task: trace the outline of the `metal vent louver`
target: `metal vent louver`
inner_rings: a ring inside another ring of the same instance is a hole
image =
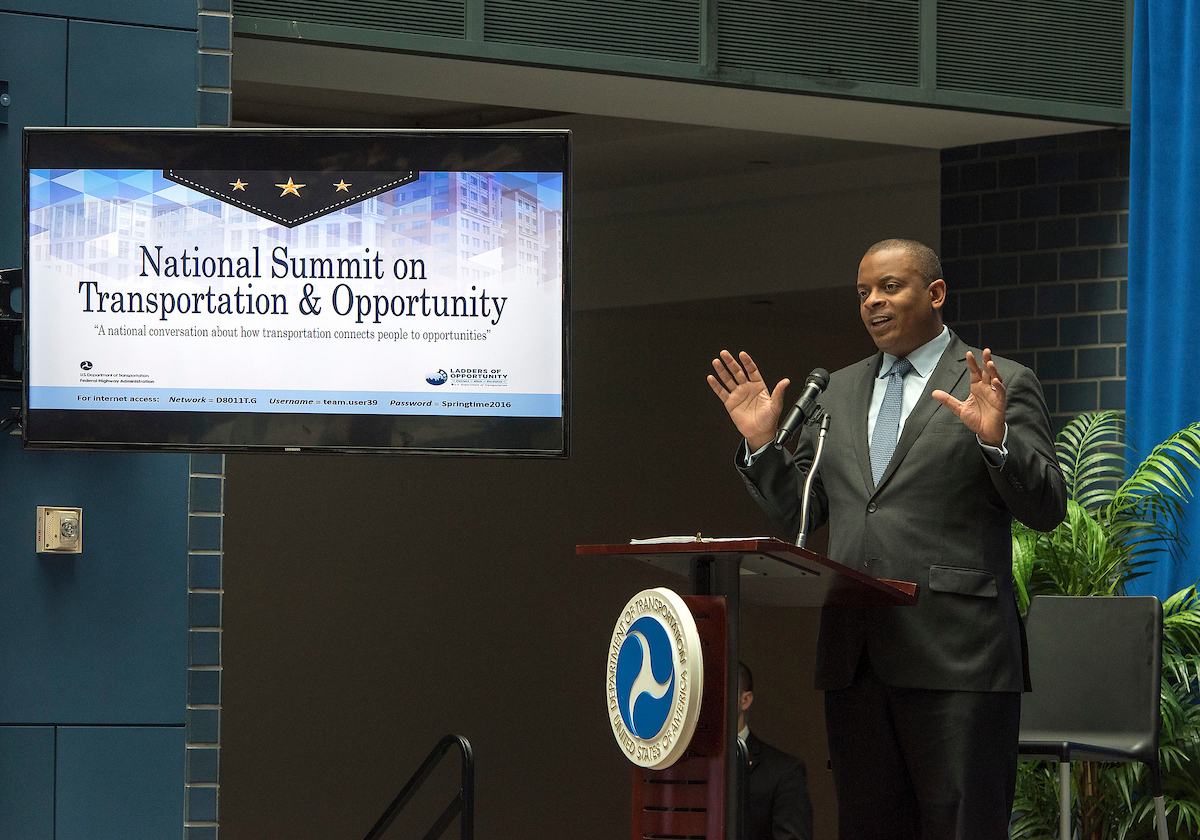
[[[724,0],[718,4],[718,62],[720,66],[759,71],[797,74],[859,82],[872,82],[914,86],[919,83],[918,24],[920,0]]]
[[[484,26],[486,41],[596,53],[614,54],[652,59],[695,63],[699,61],[700,43],[700,0],[506,0],[486,0]]]
[[[465,38],[465,0],[354,0],[350,3],[343,0],[234,0],[233,9],[235,15],[344,26],[434,36]]]
[[[1125,0],[937,0],[937,85],[943,89],[1092,104],[1124,108],[1125,61]]]

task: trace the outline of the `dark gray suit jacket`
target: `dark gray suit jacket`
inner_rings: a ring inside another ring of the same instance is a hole
[[[1005,359],[993,357],[1007,390],[1008,456],[1000,469],[988,465],[974,434],[928,394],[939,388],[964,401],[969,394],[970,374],[965,361],[966,345],[954,334],[904,427],[891,462],[875,488],[870,467],[867,415],[882,353],[834,373],[820,402],[832,419],[815,485],[811,529],[828,520],[830,558],[875,577],[916,582],[921,590],[917,607],[876,609],[824,608],[818,645],[816,688],[827,690],[848,687],[865,646],[876,674],[888,685],[917,688],[982,691],[1022,691],[1025,685],[1025,658],[1011,580],[1011,518],[1040,530],[1052,530],[1065,515],[1065,485],[1053,447],[1049,418],[1040,385],[1031,370]],[[806,427],[794,455],[769,447],[749,468],[737,463],[748,488],[785,538],[794,540],[800,521],[800,494],[816,441],[815,429]]]
[[[813,816],[804,763],[800,759],[763,742],[752,731],[747,738],[749,769],[746,783],[745,840],[813,840]]]

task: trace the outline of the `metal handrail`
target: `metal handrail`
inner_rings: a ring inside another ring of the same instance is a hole
[[[440,837],[456,815],[460,815],[460,840],[473,840],[474,794],[474,767],[473,752],[469,741],[461,736],[452,734],[446,736],[440,741],[381,816],[375,825],[366,836],[365,840],[379,840],[419,788],[430,775],[451,747],[457,746],[461,755],[461,770],[459,791],[426,834],[423,840],[435,840]]]

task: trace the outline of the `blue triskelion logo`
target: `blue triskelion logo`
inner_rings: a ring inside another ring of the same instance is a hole
[[[426,379],[427,383],[437,386],[444,384],[448,379],[448,374],[444,369],[440,369],[437,371],[426,375]]]
[[[606,684],[610,722],[617,741],[632,763],[651,769],[665,769],[680,758],[690,742],[700,710],[703,680],[703,666],[699,637],[693,617],[681,597],[668,588],[644,590],[632,598],[622,612],[614,631],[609,653]]]
[[[662,624],[651,616],[645,616],[633,622],[620,648],[616,671],[616,695],[622,719],[629,731],[644,739],[653,738],[661,732],[669,716],[672,698],[670,694],[675,682],[675,673],[670,641]]]

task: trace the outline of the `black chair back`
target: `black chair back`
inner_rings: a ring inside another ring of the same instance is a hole
[[[1032,692],[1023,696],[1020,735],[1022,755],[1053,755],[1062,760],[1141,761],[1151,765],[1153,774],[1158,776],[1158,742],[1161,719],[1160,698],[1162,627],[1162,603],[1153,596],[1038,596],[1031,601],[1026,624],[1029,645]]]

